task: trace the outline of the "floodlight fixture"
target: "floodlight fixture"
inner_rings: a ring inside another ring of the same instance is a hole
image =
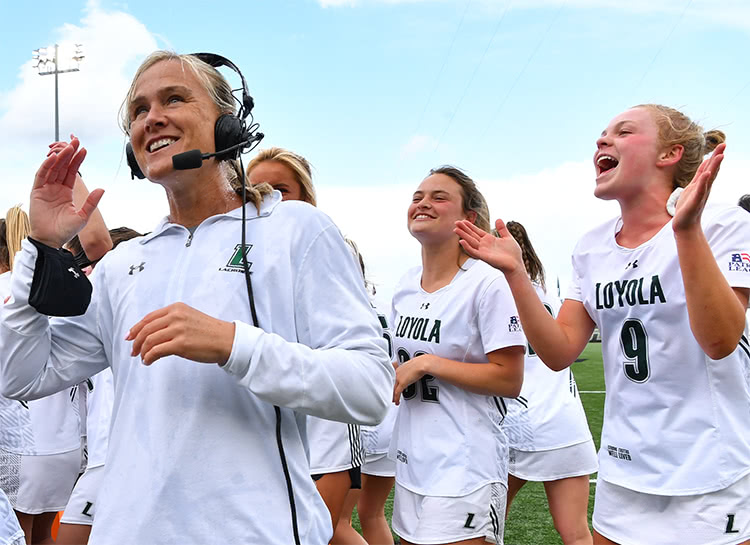
[[[38,70],[39,75],[50,75],[54,74],[55,78],[55,141],[59,141],[58,74],[79,71],[79,67],[80,63],[85,57],[82,44],[75,44],[75,51],[73,56],[65,58],[76,62],[76,66],[63,69],[59,69],[59,44],[54,44],[54,55],[50,55],[46,47],[37,49],[32,52],[33,67]]]

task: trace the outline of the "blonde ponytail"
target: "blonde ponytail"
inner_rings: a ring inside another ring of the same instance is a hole
[[[28,216],[21,208],[19,204],[8,210],[6,217],[6,237],[8,253],[8,261],[10,270],[12,271],[14,262],[15,255],[21,248],[21,243],[30,234],[30,225]]]

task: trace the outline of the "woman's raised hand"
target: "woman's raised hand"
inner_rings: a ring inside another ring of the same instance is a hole
[[[495,225],[500,236],[497,237],[484,231],[467,220],[457,221],[454,231],[460,238],[459,243],[470,256],[482,260],[500,270],[507,275],[520,271],[525,273],[521,249],[500,218]]]
[[[674,231],[686,230],[696,226],[700,227],[701,216],[710,193],[712,185],[718,174],[721,163],[723,161],[726,145],[722,143],[716,147],[712,155],[701,164],[692,180],[686,187],[679,197],[673,221],[673,227]]]
[[[71,135],[71,142],[64,145],[59,142],[52,144],[47,157],[41,165],[36,174],[30,198],[30,213],[31,237],[49,246],[58,248],[70,240],[83,228],[98,204],[104,192],[101,188],[91,192],[81,209],[77,211],[73,201],[73,190],[78,170],[86,155],[86,150],[80,146],[80,141]]]

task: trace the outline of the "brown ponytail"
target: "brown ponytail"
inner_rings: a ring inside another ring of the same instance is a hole
[[[545,282],[545,275],[543,266],[535,251],[524,226],[518,222],[510,221],[505,224],[508,230],[521,248],[522,252],[522,258],[527,272],[532,282],[537,283],[543,287],[546,291]]]

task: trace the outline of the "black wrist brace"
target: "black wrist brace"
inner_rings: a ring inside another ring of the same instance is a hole
[[[52,248],[28,236],[29,241],[37,248],[38,255],[36,261],[29,298],[29,304],[41,314],[49,316],[76,316],[84,314],[91,300],[92,286],[86,276],[76,264],[73,256],[68,250]]]

